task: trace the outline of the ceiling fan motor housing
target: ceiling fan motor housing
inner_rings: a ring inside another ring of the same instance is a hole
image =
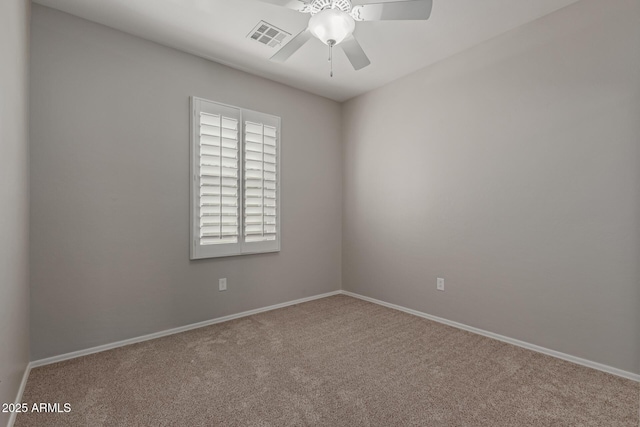
[[[324,10],[329,9],[338,9],[346,13],[350,12],[352,8],[351,0],[313,0],[310,6],[309,12],[312,16]]]

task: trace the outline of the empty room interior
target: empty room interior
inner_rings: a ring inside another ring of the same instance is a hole
[[[640,426],[640,0],[4,0],[0,6],[0,426]]]

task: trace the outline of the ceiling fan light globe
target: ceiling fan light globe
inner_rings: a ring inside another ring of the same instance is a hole
[[[352,34],[355,28],[355,20],[347,13],[339,9],[325,9],[311,17],[308,28],[313,35],[325,44],[329,45],[331,40],[335,46],[343,41]]]

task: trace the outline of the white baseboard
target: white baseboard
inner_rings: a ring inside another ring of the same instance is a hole
[[[248,316],[314,300],[340,294],[340,290],[326,293],[260,308],[196,323],[154,333],[94,347],[47,358],[38,360],[31,362],[29,368],[33,368],[47,365],[112,349],[132,344],[146,341],[179,333]]]
[[[22,398],[30,372],[32,365],[30,362],[26,367],[16,396],[15,403],[17,404],[22,403]],[[11,412],[7,425],[7,427],[13,427],[17,416],[17,412]]]
[[[23,377],[16,401],[20,401],[29,373],[32,368],[43,366],[132,344],[146,341],[244,317],[318,299],[340,294],[346,295],[424,318],[487,337],[584,366],[635,381],[640,383],[640,375],[599,363],[577,357],[529,343],[449,320],[411,309],[347,291],[340,290],[304,298],[230,315],[184,326],[129,339],[60,355],[30,362]],[[7,427],[12,427],[16,414],[12,414]]]
[[[606,365],[556,351],[515,339],[449,320],[397,305],[343,290],[342,294],[404,312],[430,320],[487,337],[540,353],[554,357],[580,365],[615,375],[638,382],[640,382],[640,374],[636,374]]]

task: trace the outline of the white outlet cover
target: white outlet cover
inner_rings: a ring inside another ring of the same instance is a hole
[[[220,279],[219,280],[219,291],[223,291],[227,290],[227,280],[226,278],[222,278]]]
[[[437,290],[444,291],[444,278],[437,278]]]

